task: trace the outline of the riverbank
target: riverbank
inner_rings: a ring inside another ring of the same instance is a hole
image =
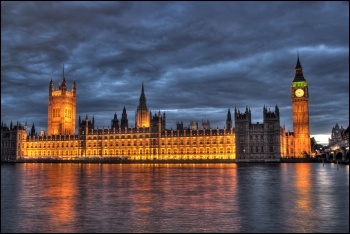
[[[155,159],[151,160],[133,160],[118,158],[95,158],[73,159],[51,159],[37,158],[35,159],[23,159],[15,161],[9,162],[11,161],[1,162],[4,163],[101,163],[106,164],[110,163],[115,164],[148,164],[153,163],[162,164],[189,163],[191,164],[196,163],[196,164],[201,163],[236,163],[235,160],[221,159],[216,159],[208,160],[202,159],[194,160],[196,159],[190,160],[174,160],[176,159],[170,160],[159,160]]]
[[[179,163],[183,164],[186,163],[190,164],[211,163],[256,163],[338,163],[335,161],[329,161],[323,160],[316,158],[281,158],[280,161],[270,162],[272,161],[259,161],[237,162],[233,159],[203,159],[181,160],[172,159],[166,160],[159,160],[155,159],[151,160],[132,160],[125,158],[119,158],[111,157],[109,158],[82,158],[66,159],[44,158],[31,158],[21,159],[14,161],[1,161],[1,163],[94,163],[109,164],[107,163],[114,164],[147,164],[153,163],[162,164],[174,164]],[[338,161],[339,164],[344,164],[349,165],[350,162]]]
[[[316,158],[281,158],[280,161],[282,163],[301,163],[305,162],[312,163],[316,163],[323,162]]]

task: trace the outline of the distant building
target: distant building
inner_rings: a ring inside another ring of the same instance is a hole
[[[198,130],[198,121],[196,120],[192,120],[189,125],[189,129],[192,130]]]
[[[343,135],[342,139],[343,138],[344,143],[344,147],[348,150],[349,150],[349,125],[345,131],[344,131]]]
[[[329,143],[329,147],[334,150],[340,148],[343,144],[343,135],[345,131],[345,129],[341,125],[340,128],[337,122],[336,125],[332,128],[331,133],[331,137],[328,139]]]
[[[210,128],[210,123],[208,119],[204,119],[206,120],[202,120],[202,129],[205,130],[209,130]]]
[[[343,134],[344,150],[345,159],[348,163],[349,161],[349,155],[350,157],[349,152],[349,125],[346,130],[345,130]]]
[[[340,128],[337,122],[336,124],[332,129],[331,133],[331,137],[327,140],[329,140],[329,144],[328,146],[330,150],[330,154],[335,158],[333,159],[340,159],[345,160],[345,158],[349,151],[349,126],[346,130],[341,125]]]

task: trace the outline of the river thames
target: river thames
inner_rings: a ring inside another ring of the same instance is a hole
[[[68,163],[17,163],[17,164],[1,164],[1,232],[12,233],[25,232],[30,233],[77,232],[126,232],[141,233],[199,232],[204,233],[225,232],[302,233],[349,233],[349,165],[313,163],[261,163],[197,164],[90,164]]]

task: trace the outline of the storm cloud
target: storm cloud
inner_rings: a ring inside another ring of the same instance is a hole
[[[290,88],[298,55],[309,87],[310,133],[314,136],[329,135],[336,123],[348,128],[349,116],[349,2],[151,2],[54,2],[1,2],[1,120],[6,123],[17,122],[35,124],[37,131],[47,130],[47,111],[49,83],[52,78],[56,90],[62,79],[63,67],[69,90],[74,80],[77,85],[77,115],[95,117],[95,127],[109,127],[115,111],[120,119],[124,105],[127,111],[130,126],[134,126],[135,114],[143,82],[148,108],[153,112],[166,112],[166,127],[176,129],[176,122],[182,121],[186,127],[191,120],[209,119],[212,128],[224,128],[228,109],[251,107],[253,122],[262,122],[262,112],[264,105],[273,109],[277,104],[281,114],[281,126],[285,126],[287,130],[293,131]]]

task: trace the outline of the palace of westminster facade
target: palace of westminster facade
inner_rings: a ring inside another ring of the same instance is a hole
[[[78,119],[78,134],[76,134],[76,99],[77,91],[75,81],[71,91],[67,90],[66,81],[64,75],[59,88],[55,91],[52,79],[49,86],[48,117],[48,125],[47,134],[36,134],[34,124],[28,133],[26,123],[23,127],[20,123],[8,125],[1,123],[1,161],[15,161],[19,159],[34,158],[57,158],[61,159],[104,158],[118,157],[133,160],[207,160],[224,159],[238,162],[273,161],[280,161],[280,157],[302,157],[311,153],[309,125],[309,100],[308,85],[303,75],[302,67],[298,55],[294,78],[290,88],[291,92],[293,123],[293,133],[280,126],[280,113],[277,104],[271,112],[267,107],[263,106],[263,123],[251,123],[251,110],[247,106],[244,111],[234,108],[233,118],[229,108],[226,117],[226,127],[222,129],[211,129],[209,121],[202,121],[202,129],[198,128],[198,122],[194,121],[190,123],[189,127],[184,127],[183,122],[177,122],[177,130],[167,129],[165,112],[152,114],[147,108],[143,82],[138,106],[135,113],[135,127],[129,128],[125,106],[119,121],[116,112],[111,121],[111,127],[106,129],[99,129],[94,127],[94,118],[90,119],[87,117]]]

